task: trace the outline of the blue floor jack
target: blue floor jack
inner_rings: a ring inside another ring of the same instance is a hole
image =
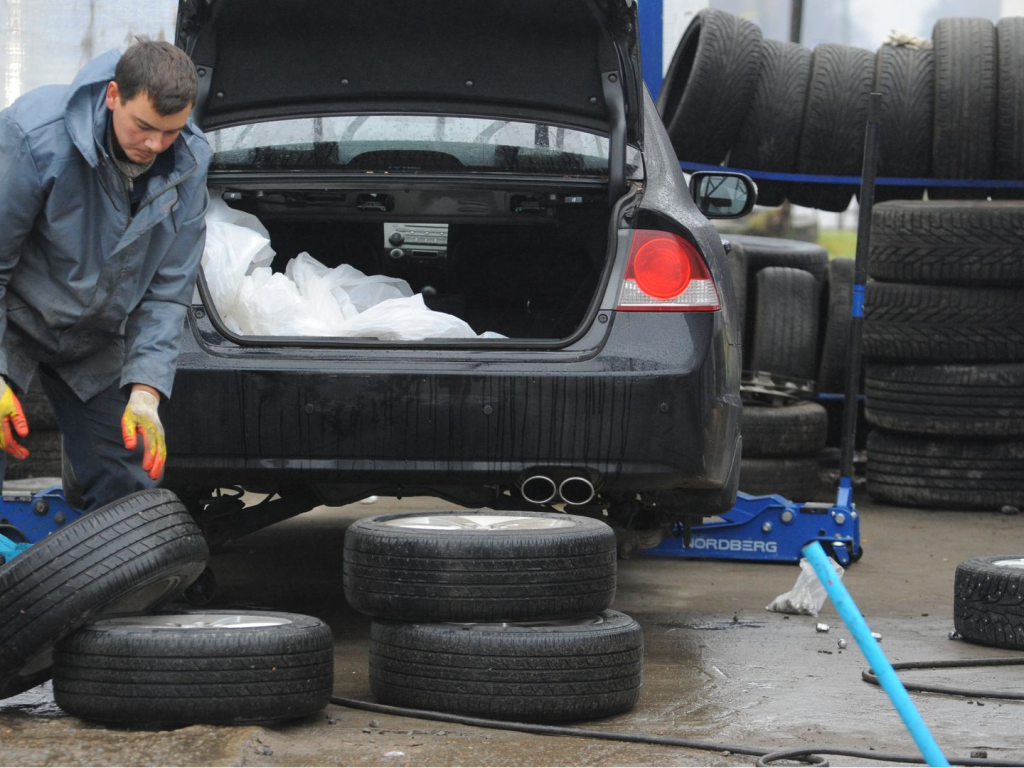
[[[817,541],[843,568],[859,559],[863,552],[860,542],[860,518],[852,499],[852,493],[865,285],[868,272],[869,244],[877,162],[880,95],[872,93],[870,99],[860,193],[860,202],[846,382],[843,412],[839,485],[835,504],[797,503],[778,495],[752,496],[741,492],[732,508],[713,521],[693,526],[685,533],[680,525],[672,532],[679,538],[668,538],[657,547],[643,551],[643,555],[654,556],[787,562],[799,562],[804,545]]]
[[[26,492],[5,492],[0,507],[0,565],[6,564],[33,545],[52,533],[78,519],[83,513],[66,502],[60,485],[33,494]]]

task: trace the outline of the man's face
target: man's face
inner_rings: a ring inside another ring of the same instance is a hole
[[[191,105],[172,115],[160,115],[156,110],[147,92],[141,91],[130,101],[122,101],[116,82],[112,81],[108,84],[106,104],[112,113],[112,122],[117,143],[133,163],[148,163],[172,144],[184,126],[191,110]]]

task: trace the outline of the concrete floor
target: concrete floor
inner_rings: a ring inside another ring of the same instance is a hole
[[[614,607],[637,618],[645,633],[646,673],[639,705],[631,712],[581,727],[664,735],[779,749],[821,744],[876,751],[914,753],[914,746],[883,692],[859,679],[866,664],[830,604],[818,619],[769,613],[763,607],[795,583],[797,566],[639,558],[619,563],[619,591]],[[542,737],[368,713],[334,706],[305,721],[265,727],[191,727],[172,730],[110,729],[61,714],[45,686],[0,704],[0,763],[7,765],[349,765],[410,766],[433,765],[753,765],[754,758],[733,754],[562,737]],[[847,572],[845,582],[892,661],[1006,657],[1008,653],[952,640],[952,584],[956,564],[974,555],[1024,553],[1024,515],[931,512],[861,504],[865,557]],[[391,511],[450,508],[434,499],[381,500],[375,504],[317,510],[228,545],[213,561],[221,588],[217,604],[258,607],[317,615],[329,623],[335,633],[335,692],[344,697],[368,699],[367,654],[369,620],[346,607],[341,590],[342,542],[346,525],[358,517]],[[915,694],[917,706],[947,755],[968,756],[979,749],[995,760],[1024,760],[1024,703]],[[1021,672],[1010,669],[907,673],[905,680],[1021,691]],[[838,757],[833,764],[874,766],[878,763]],[[827,635],[814,630],[818,620],[832,625]],[[840,636],[851,640],[845,652],[836,645]]]

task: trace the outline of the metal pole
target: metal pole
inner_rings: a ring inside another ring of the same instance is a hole
[[[801,43],[802,29],[803,7],[803,0],[791,0],[790,33],[790,42],[797,43]]]
[[[878,153],[881,93],[871,93],[869,97],[869,110],[865,136],[863,165],[861,174],[860,203],[855,262],[855,271],[849,335],[847,375],[843,411],[840,472],[840,485],[836,505],[846,507],[851,506],[853,468],[858,408],[861,361],[861,349],[865,287],[868,274],[870,237]]]

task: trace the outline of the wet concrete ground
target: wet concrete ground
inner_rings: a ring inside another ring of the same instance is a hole
[[[619,563],[619,591],[614,607],[635,617],[645,630],[645,682],[638,706],[628,714],[580,725],[585,728],[646,733],[780,749],[823,744],[882,752],[915,753],[914,745],[883,692],[859,679],[865,662],[830,604],[818,619],[769,613],[763,608],[777,595],[793,587],[797,566],[639,558]],[[753,765],[754,758],[740,755],[565,737],[536,736],[376,714],[333,706],[306,721],[263,727],[190,727],[173,730],[111,729],[61,714],[45,686],[0,704],[0,763],[7,765],[370,765],[393,766],[450,765]],[[953,574],[958,562],[980,554],[1020,554],[1024,549],[1024,515],[931,512],[884,507],[861,501],[865,557],[847,572],[845,582],[892,661],[999,658],[1011,653],[951,640]],[[217,605],[260,607],[316,615],[329,623],[335,634],[335,688],[339,696],[368,700],[367,659],[369,620],[346,607],[340,582],[344,527],[358,517],[390,511],[451,508],[435,499],[381,500],[375,504],[317,510],[228,545],[213,558],[220,587]],[[914,699],[945,753],[964,756],[983,749],[992,760],[1024,760],[1024,703],[915,694]],[[905,672],[906,681],[1024,691],[1024,669]],[[875,765],[870,761],[834,757],[833,765]],[[827,635],[814,630],[818,621],[832,625]],[[850,641],[846,651],[837,646],[841,636]]]

